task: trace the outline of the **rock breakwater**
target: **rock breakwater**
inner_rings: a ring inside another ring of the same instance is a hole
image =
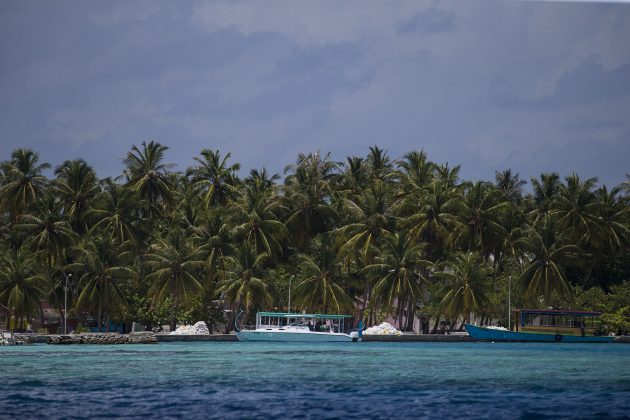
[[[56,335],[48,337],[48,344],[59,345],[82,344],[112,345],[115,344],[157,344],[158,342],[155,333],[145,332],[147,333],[115,334],[82,334],[60,335]]]

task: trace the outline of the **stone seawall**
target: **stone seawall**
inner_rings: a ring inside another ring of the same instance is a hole
[[[20,335],[16,334],[16,337],[20,336],[27,344],[43,344],[47,343],[50,336],[48,335],[28,334]]]
[[[451,335],[409,334],[404,334],[402,335],[363,335],[363,341],[366,342],[470,342],[474,341],[469,335]]]
[[[238,341],[236,334],[213,334],[183,335],[158,334],[156,337],[158,342],[185,342],[208,341],[216,341],[231,342]]]
[[[234,342],[238,341],[235,334],[191,335],[154,334],[149,332],[143,332],[124,335],[112,333],[108,334],[97,334],[49,335],[22,335],[16,334],[16,338],[18,338],[26,344],[46,343],[59,345],[60,344],[150,344],[176,342]],[[468,335],[424,335],[404,334],[402,335],[363,335],[363,342],[470,342],[475,341]],[[614,343],[621,343],[630,344],[630,336],[620,336],[615,339]]]
[[[363,335],[363,341],[368,342],[469,342],[474,341],[469,335],[422,335],[406,334],[404,335]],[[234,342],[238,341],[236,334],[193,335],[179,335],[159,334],[156,336],[158,342],[185,342],[208,341],[213,341]]]
[[[111,344],[157,344],[158,342],[154,333],[147,332],[147,333],[116,334],[83,334],[61,335],[53,335],[48,337],[47,344],[59,345],[82,344],[113,345]]]

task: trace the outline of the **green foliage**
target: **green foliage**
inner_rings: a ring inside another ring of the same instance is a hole
[[[195,296],[188,301],[186,305],[178,305],[177,309],[175,313],[175,317],[181,322],[185,324],[193,324],[198,321],[207,318],[207,314],[205,313],[204,308],[201,297]]]
[[[295,301],[295,306],[310,311],[318,310],[327,313],[331,311],[338,313],[344,313],[352,309],[352,300],[344,289],[343,285],[347,278],[342,269],[342,265],[336,255],[331,236],[323,233],[313,241],[312,250],[312,256],[302,254],[296,257],[296,261],[298,268],[298,281],[294,289]]]
[[[280,267],[274,270],[275,275],[269,277],[267,282],[270,293],[272,297],[273,305],[273,310],[284,310],[288,307],[289,287],[291,287],[292,294],[297,284],[295,277],[286,267]],[[294,310],[295,308],[295,299],[291,302]],[[291,296],[294,299],[295,295]]]
[[[489,287],[488,300],[482,312],[486,317],[497,320],[497,324],[501,326],[507,327],[508,323],[508,309],[521,308],[531,306],[537,306],[537,302],[529,303],[518,290],[517,281],[524,268],[513,258],[509,258],[504,261],[503,271],[492,280],[493,285]],[[508,306],[508,298],[510,298],[511,304]],[[512,315],[512,322],[514,320]]]
[[[620,335],[624,334],[626,335],[630,333],[630,306],[625,306],[611,313],[607,313],[603,314],[601,318],[601,322],[607,326],[609,330],[613,331]]]
[[[0,304],[32,318],[43,298],[60,310],[65,292],[64,273],[72,273],[68,291],[69,305],[93,317],[140,322],[150,327],[165,323],[207,321],[213,328],[230,321],[223,316],[244,307],[249,313],[261,309],[287,309],[289,282],[292,287],[292,307],[298,310],[348,312],[372,324],[393,315],[403,328],[410,328],[418,311],[435,322],[445,318],[454,323],[474,312],[485,321],[507,325],[508,284],[512,284],[512,307],[558,307],[603,311],[602,327],[625,332],[630,298],[630,191],[628,182],[609,188],[572,174],[564,178],[550,172],[531,179],[532,193],[526,193],[525,182],[509,169],[496,172],[493,182],[460,180],[460,167],[432,162],[424,151],[411,151],[395,161],[385,150],[373,145],[364,156],[351,156],[337,163],[329,153],[299,154],[294,164],[286,166],[284,181],[264,168],[251,170],[245,179],[238,179],[239,164],[231,161],[231,154],[204,148],[189,169],[175,173],[167,159],[169,148],[153,140],[130,148],[121,177],[100,180],[91,165],[81,160],[67,160],[56,169],[51,180],[44,175],[50,164],[40,162],[36,151],[16,149],[0,166]]]
[[[447,314],[456,319],[460,315],[467,319],[470,312],[476,312],[481,310],[487,305],[490,275],[490,269],[481,260],[476,254],[458,254],[443,263],[443,270],[435,274],[445,280],[444,295],[442,302]]]
[[[155,302],[151,299],[145,296],[138,294],[133,294],[128,299],[129,303],[128,307],[128,311],[125,315],[125,319],[141,323],[146,329],[150,330],[154,327],[167,323],[174,316],[174,307],[173,300],[169,297]]]
[[[40,299],[42,299],[47,286],[45,277],[42,273],[38,273],[35,267],[33,255],[28,253],[25,249],[21,248],[16,250],[8,250],[0,256],[0,301],[10,312],[17,319],[25,317],[30,318],[37,312],[41,313],[41,308]]]
[[[563,297],[571,297],[571,290],[564,274],[563,267],[575,261],[579,248],[571,242],[563,232],[558,230],[553,219],[548,215],[538,228],[530,231],[529,253],[533,256],[518,280],[525,298],[529,299],[542,295],[545,303],[549,303],[554,292]]]
[[[267,282],[268,277],[273,276],[274,272],[266,269],[266,261],[270,256],[266,253],[256,253],[255,249],[247,242],[244,242],[237,250],[233,256],[226,257],[224,267],[220,275],[221,280],[218,285],[218,291],[223,294],[234,310],[243,309],[247,312],[271,306],[271,296]]]
[[[89,328],[86,327],[82,325],[78,325],[75,330],[75,333],[79,334],[89,332]]]
[[[609,296],[605,291],[598,287],[593,287],[589,289],[585,290],[578,286],[575,286],[575,297],[574,302],[575,306],[584,310],[593,311],[599,311],[606,312],[610,310],[610,303]]]

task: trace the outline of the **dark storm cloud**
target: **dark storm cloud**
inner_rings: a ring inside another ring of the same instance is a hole
[[[398,29],[399,33],[403,34],[414,33],[429,34],[433,33],[446,32],[455,30],[455,14],[433,7],[425,11],[416,14],[404,22]]]
[[[465,177],[490,179],[496,169],[512,168],[526,178],[550,170],[594,176],[609,184],[621,182],[630,169],[625,161],[630,145],[630,5],[615,4],[494,1],[326,2],[251,2],[221,1],[190,3],[147,1],[99,3],[3,1],[0,5],[0,158],[5,159],[15,147],[32,147],[55,165],[68,158],[83,157],[96,167],[101,176],[120,174],[122,159],[132,144],[154,139],[170,146],[168,157],[183,171],[202,148],[220,149],[242,163],[244,170],[265,165],[277,173],[300,152],[331,150],[336,159],[363,154],[375,143],[397,157],[413,149],[425,149],[434,161],[462,164]]]

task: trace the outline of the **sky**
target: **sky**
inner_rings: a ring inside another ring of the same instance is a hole
[[[598,177],[601,183],[619,184],[630,171],[630,2],[473,0],[443,1],[299,1],[84,1],[4,0],[0,2],[0,160],[8,159],[12,150],[25,146],[39,151],[42,160],[57,166],[67,159],[84,158],[103,177],[121,174],[124,158],[132,145],[153,139],[170,147],[165,158],[183,172],[203,148],[217,150],[241,163],[243,174],[262,166],[278,174],[302,152],[331,152],[335,160],[367,155],[369,146],[378,145],[396,160],[411,150],[425,150],[432,161],[461,165],[463,178],[493,180],[495,171],[510,168],[526,180],[552,170],[564,176],[576,171],[581,177]]]

